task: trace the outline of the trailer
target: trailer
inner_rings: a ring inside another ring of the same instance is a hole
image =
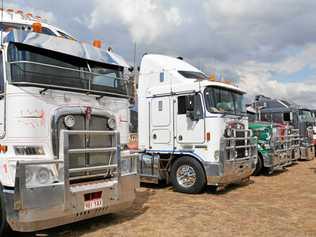
[[[143,57],[141,62],[138,85],[138,133],[140,156],[139,172],[142,182],[158,183],[163,180],[171,183],[176,191],[187,193],[197,193],[202,192],[206,185],[210,185],[221,188],[232,183],[237,183],[249,178],[255,168],[257,160],[257,151],[255,139],[248,128],[248,120],[243,107],[243,91],[235,86],[220,82],[212,81],[202,72],[180,58],[175,58],[162,55],[148,54]]]
[[[285,123],[294,128],[290,132],[292,135],[292,140],[295,145],[292,149],[293,149],[293,156],[297,156],[297,149],[299,149],[300,155],[300,159],[305,160],[310,160],[314,158],[315,154],[315,149],[313,139],[313,127],[315,126],[315,122],[312,116],[312,112],[308,109],[285,100],[278,99],[274,99],[261,95],[257,95],[253,104],[258,110],[257,116],[259,121],[271,122],[280,123]],[[300,141],[298,148],[297,146],[296,137],[298,133]]]
[[[36,231],[119,211],[130,207],[134,200],[139,181],[137,173],[137,156],[126,149],[129,135],[129,98],[126,81],[124,76],[128,65],[119,55],[85,43],[41,33],[18,30],[13,30],[4,37],[0,51],[0,186],[0,237],[9,227],[15,231],[26,232]]]

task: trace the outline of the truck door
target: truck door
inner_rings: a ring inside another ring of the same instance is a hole
[[[152,149],[157,150],[155,149],[173,150],[173,125],[172,127],[173,122],[173,118],[172,114],[173,112],[172,99],[171,97],[158,97],[152,99],[150,105],[151,103],[150,110],[150,145]]]
[[[0,53],[0,137],[4,136],[5,130],[5,107],[4,82],[4,71],[3,54],[1,50]]]
[[[201,97],[200,94],[193,94],[189,95],[182,95],[175,97],[175,104],[174,109],[175,107],[176,133],[176,145],[179,145],[178,149],[184,145],[199,144],[204,143],[205,137],[204,138],[205,131],[205,127],[204,116]]]

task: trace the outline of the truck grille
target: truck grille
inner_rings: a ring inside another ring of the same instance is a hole
[[[110,130],[107,126],[108,117],[99,115],[92,115],[88,118],[84,113],[70,113],[64,113],[53,120],[53,143],[54,153],[58,158],[59,152],[59,148],[60,132],[62,129],[67,130],[76,130],[95,131],[99,131]],[[77,168],[97,166],[110,165],[115,162],[113,151],[108,153],[91,153],[73,154],[69,154],[69,168]],[[92,136],[88,134],[85,135],[76,134],[69,136],[69,149],[101,148],[108,147],[112,146],[113,142],[110,136]],[[73,182],[80,182],[80,180],[76,180],[76,176],[80,177],[84,177],[86,175],[90,177],[95,177],[96,179],[105,178],[109,178],[113,175],[102,171],[95,171],[87,173],[86,174],[82,172],[73,174],[69,177],[72,178]],[[64,118],[68,115],[72,115],[75,120],[75,125],[71,128],[67,128],[64,122]]]
[[[226,159],[230,160],[233,159],[239,159],[248,158],[256,155],[256,144],[251,136],[251,134],[249,130],[241,129],[234,129],[233,136],[229,137],[224,137],[222,140],[222,144],[223,144],[221,149],[224,152]]]
[[[239,159],[237,158],[242,158],[246,156],[246,148],[242,146],[244,146],[246,145],[246,140],[244,139],[242,140],[236,140],[236,147],[237,147],[241,146],[243,148],[236,148],[237,156],[236,158]],[[239,138],[246,138],[245,133],[245,131],[236,131],[236,137]]]

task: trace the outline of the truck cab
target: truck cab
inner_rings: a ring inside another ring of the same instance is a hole
[[[13,230],[24,232],[35,231],[90,218],[126,209],[132,205],[139,182],[136,168],[137,158],[127,150],[129,122],[129,98],[125,74],[128,65],[120,56],[106,50],[76,41],[40,33],[14,30],[4,37],[0,51],[0,172],[0,209],[1,213],[0,236],[4,233],[6,227],[10,226]]]
[[[140,174],[142,182],[150,182],[157,183],[161,180],[170,181],[177,192],[197,193],[202,191],[206,184],[218,187],[222,187],[232,183],[236,183],[249,178],[253,171],[257,160],[256,143],[248,127],[248,120],[243,110],[243,98],[244,92],[235,86],[219,82],[210,81],[204,73],[181,59],[162,55],[149,54],[143,57],[140,68],[138,87],[138,126],[139,148],[142,153],[140,157]]]

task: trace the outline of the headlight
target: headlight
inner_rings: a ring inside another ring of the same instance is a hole
[[[262,148],[265,149],[270,149],[270,145],[268,144],[261,144]]]
[[[233,130],[230,128],[226,128],[225,131],[225,133],[224,133],[226,137],[232,137],[233,135]]]
[[[114,118],[109,118],[108,120],[108,124],[109,128],[114,130],[116,127],[116,122]]]
[[[64,123],[66,127],[71,128],[75,126],[76,120],[75,122],[75,117],[71,115],[68,115],[64,117]]]
[[[64,181],[63,180],[63,170],[57,171],[56,166],[54,165],[27,165],[25,169],[25,178],[26,186],[29,187],[36,187],[55,183]]]
[[[36,175],[36,177],[37,181],[41,184],[46,184],[50,181],[51,177],[52,176],[50,171],[46,168],[43,168],[39,169]]]

